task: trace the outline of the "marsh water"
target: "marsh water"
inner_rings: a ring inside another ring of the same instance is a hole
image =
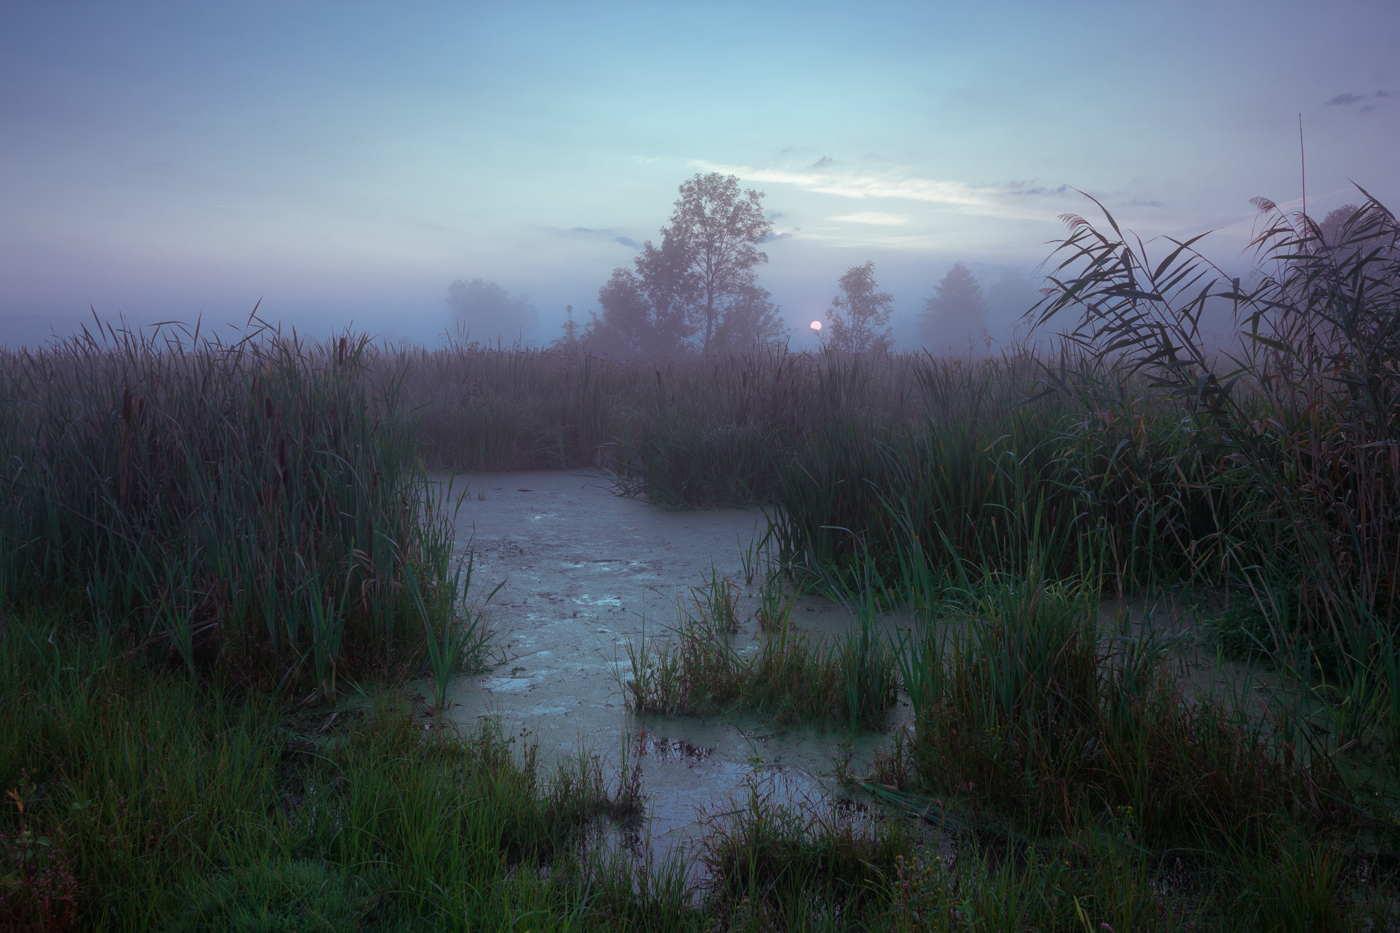
[[[737,650],[751,650],[758,643],[757,610],[767,518],[758,510],[667,511],[640,499],[620,497],[607,477],[587,470],[444,475],[454,492],[457,555],[474,554],[473,594],[479,599],[502,584],[483,611],[498,651],[490,671],[460,677],[450,686],[448,715],[469,729],[481,718],[495,718],[522,748],[536,745],[543,772],[581,756],[597,759],[607,779],[615,782],[639,766],[647,813],[634,839],[661,855],[683,849],[707,824],[743,806],[753,788],[779,802],[811,810],[835,802],[837,761],[859,774],[909,714],[904,702],[891,711],[884,730],[850,734],[842,726],[781,728],[754,717],[637,716],[628,709],[624,693],[631,671],[629,651],[669,634],[685,614],[697,615],[695,596],[714,580],[728,580],[737,587]],[[792,625],[814,638],[837,636],[855,621],[851,610],[829,600],[804,596],[795,602]],[[1223,674],[1234,680],[1240,672],[1206,663],[1189,644],[1179,651],[1179,674],[1188,693],[1198,692]],[[1184,613],[1160,601],[1132,606],[1128,621],[1138,633],[1149,619],[1179,630]],[[911,621],[894,613],[881,622],[891,632]],[[1104,625],[1113,625],[1118,608],[1109,600],[1102,609]]]
[[[656,853],[672,851],[710,821],[743,804],[751,786],[786,803],[817,807],[834,790],[834,762],[848,760],[858,770],[889,737],[877,731],[850,736],[844,728],[778,728],[752,717],[640,717],[628,711],[623,687],[630,674],[629,651],[654,638],[665,638],[686,610],[695,615],[694,589],[725,578],[738,587],[736,647],[742,651],[756,643],[760,548],[768,523],[760,510],[666,511],[642,500],[619,497],[605,476],[587,471],[540,471],[452,476],[458,554],[475,554],[473,592],[481,596],[503,583],[484,611],[500,653],[492,671],[459,678],[451,687],[449,715],[467,727],[480,717],[499,717],[503,730],[522,744],[538,744],[540,765],[547,771],[570,757],[597,756],[610,780],[639,765],[648,814],[638,832]],[[844,631],[851,615],[837,603],[806,597],[797,601],[792,618],[795,627],[821,638]],[[892,730],[905,712],[900,707],[887,719]],[[746,581],[745,561],[755,568],[751,582]]]

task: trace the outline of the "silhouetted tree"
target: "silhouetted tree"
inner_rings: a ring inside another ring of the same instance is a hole
[[[566,318],[563,328],[563,334],[550,345],[553,349],[572,351],[579,348],[581,336],[578,325],[574,318],[574,310],[570,303],[566,308]]]
[[[746,352],[751,350],[784,345],[791,334],[779,314],[779,308],[769,300],[772,294],[755,284],[738,295],[730,302],[711,343],[711,349],[720,352]]]
[[[878,292],[873,273],[874,261],[868,261],[864,265],[851,267],[838,282],[840,293],[834,297],[831,308],[827,311],[828,323],[822,334],[823,343],[832,351],[840,353],[858,353],[889,350],[893,343],[892,332],[888,325],[892,309],[892,296],[888,293]]]
[[[769,293],[757,285],[754,267],[768,260],[756,247],[772,230],[761,209],[762,193],[752,190],[740,193],[737,177],[701,173],[681,184],[669,225],[661,230],[660,246],[648,240],[634,260],[635,271],[619,267],[599,293],[602,315],[593,315],[581,338],[591,348],[609,352],[670,356],[689,353],[693,341],[703,353],[722,348],[733,349],[779,340],[785,332]]]
[[[1325,245],[1330,246],[1336,246],[1342,238],[1344,227],[1360,209],[1354,204],[1346,204],[1329,212],[1320,223],[1318,231]]]
[[[942,348],[953,347],[962,350],[986,335],[987,305],[976,276],[959,261],[938,284],[935,296],[925,300],[925,310],[920,317],[920,327],[925,344]]]
[[[761,209],[762,193],[751,189],[741,194],[736,175],[700,174],[681,184],[669,225],[661,230],[661,247],[646,242],[635,263],[650,299],[666,298],[670,308],[683,307],[703,351],[708,352],[725,315],[738,306],[751,310],[756,278],[755,267],[767,261],[766,254],[756,249],[773,229]]]
[[[1389,232],[1393,223],[1386,209],[1372,202],[1363,207],[1347,204],[1328,213],[1318,226],[1317,232],[1325,246],[1347,253],[1376,254],[1378,258],[1394,258],[1395,252],[1393,240]]]
[[[647,293],[644,281],[629,269],[617,268],[609,280],[599,290],[600,315],[591,313],[590,322],[580,336],[581,342],[591,350],[635,357],[674,357],[685,353],[685,339],[688,334],[683,318],[664,305],[659,312]]]
[[[501,285],[478,278],[470,280],[456,280],[449,286],[447,303],[452,313],[459,337],[464,340],[471,339],[484,343],[501,339],[516,340],[534,329],[536,313],[525,295],[512,298]]]

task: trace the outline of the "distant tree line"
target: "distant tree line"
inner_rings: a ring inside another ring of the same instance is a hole
[[[759,248],[771,235],[773,229],[762,208],[763,191],[741,190],[737,176],[703,172],[682,183],[667,225],[660,230],[659,243],[645,242],[629,267],[617,267],[598,291],[599,311],[589,311],[587,321],[575,320],[573,306],[566,307],[566,321],[555,347],[640,358],[657,359],[785,345],[790,334],[769,291],[758,284],[756,269],[769,259]],[[989,316],[994,309],[1020,315],[1036,302],[1030,279],[1019,273],[1004,273],[985,297],[979,280],[967,266],[958,261],[939,283],[917,320],[919,341],[934,352],[975,352],[990,346]],[[879,289],[872,260],[843,274],[818,336],[827,351],[846,354],[888,351],[893,348],[892,295]],[[499,285],[479,279],[453,282],[448,294],[459,332],[483,341],[512,340],[532,327],[536,312],[523,295],[512,299]]]

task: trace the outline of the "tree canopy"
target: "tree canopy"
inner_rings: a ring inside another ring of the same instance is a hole
[[[871,351],[887,351],[892,347],[893,339],[889,323],[892,310],[892,294],[877,291],[873,261],[867,261],[864,265],[851,267],[840,279],[838,285],[840,292],[833,299],[831,308],[827,312],[828,324],[823,333],[823,341],[827,348],[837,353],[861,353]]]
[[[754,267],[767,261],[767,255],[757,249],[773,229],[762,211],[763,193],[750,189],[741,193],[737,177],[703,172],[682,183],[668,225],[660,230],[660,245],[647,241],[634,261],[635,271],[619,267],[598,293],[603,313],[592,317],[582,339],[595,348],[635,355],[676,355],[692,347],[704,352],[722,349],[746,349],[753,345],[780,341],[786,333],[769,292],[758,285]]]
[[[967,266],[958,261],[939,283],[934,296],[925,300],[925,310],[919,320],[921,335],[926,345],[941,348],[967,349],[986,335],[988,306],[976,277]]]

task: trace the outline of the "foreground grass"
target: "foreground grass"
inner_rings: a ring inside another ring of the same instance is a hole
[[[1031,839],[962,824],[915,794],[883,789],[888,809],[841,806],[802,811],[776,804],[757,774],[684,863],[653,863],[606,842],[606,827],[635,818],[642,803],[635,783],[609,778],[587,757],[542,777],[529,749],[513,746],[489,725],[465,736],[387,692],[333,709],[295,710],[263,696],[236,699],[142,659],[55,632],[52,618],[9,618],[1,642],[0,780],[8,794],[0,825],[0,930],[421,930],[426,929],[831,930],[1168,930],[1383,929],[1396,920],[1394,890],[1384,866],[1339,837],[1287,820],[1240,841],[1173,849],[1151,848],[1132,810],[1081,816],[1063,832]]]
[[[633,816],[637,800],[623,787],[609,791],[596,764],[586,759],[547,778],[539,775],[528,750],[513,748],[488,725],[469,737],[424,717],[394,693],[377,694],[359,704],[299,713],[264,696],[235,697],[63,634],[49,621],[8,620],[1,645],[0,781],[10,796],[0,826],[0,929],[396,929],[500,927],[534,914],[540,928],[564,926],[586,906],[590,862],[581,841],[584,828],[595,818]]]

